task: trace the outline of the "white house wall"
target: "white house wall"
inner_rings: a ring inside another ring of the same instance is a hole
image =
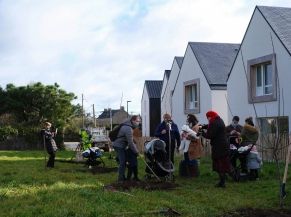
[[[171,93],[173,89],[177,79],[180,69],[176,60],[177,59],[174,59],[171,71],[169,78],[168,83],[165,89],[165,94],[160,97],[162,97],[161,102],[161,119],[163,118],[163,114],[167,113],[172,114],[172,107],[173,105]]]
[[[162,105],[164,105],[166,102],[166,98],[162,96],[166,95],[165,94],[166,88],[168,85],[168,80],[165,72],[164,74],[163,83],[161,93],[161,113],[162,115],[165,111],[165,110]]]
[[[226,102],[227,96],[227,91],[225,90],[213,90],[211,91],[212,97],[212,110],[218,112],[219,116],[224,120],[225,124],[228,124],[228,115],[227,100]]]
[[[150,132],[150,128],[149,123],[150,123],[149,116],[149,98],[147,90],[145,85],[144,84],[143,97],[142,95],[141,107],[142,125],[142,135],[145,136],[149,136]]]
[[[256,9],[247,31],[245,37],[241,46],[242,50],[242,55],[240,51],[235,62],[228,81],[228,98],[231,110],[234,115],[239,115],[243,121],[247,116],[255,116],[255,111],[252,104],[248,103],[248,85],[242,62],[242,56],[243,55],[245,66],[247,71],[247,60],[253,59],[267,55],[272,54],[273,50],[272,43],[270,35],[272,34],[277,61],[278,74],[280,82],[280,87],[284,94],[284,115],[289,116],[289,125],[290,127],[291,104],[291,99],[288,95],[290,92],[291,86],[290,88],[291,75],[290,71],[291,67],[291,57],[258,10]],[[278,111],[278,101],[255,103],[255,107],[258,117],[263,117],[278,116],[278,114],[283,115],[283,101],[281,97],[281,112]],[[232,114],[228,111],[228,117],[231,118]]]
[[[207,118],[206,120],[205,113],[212,107],[211,102],[211,92],[210,88],[200,67],[189,45],[188,45],[186,50],[181,69],[177,84],[173,96],[173,119],[177,124],[180,130],[182,125],[186,123],[187,114],[184,113],[184,82],[187,81],[199,78],[200,80],[200,113],[195,114],[201,123],[207,123]]]

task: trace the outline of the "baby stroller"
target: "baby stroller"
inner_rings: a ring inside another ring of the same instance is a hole
[[[234,181],[238,182],[240,181],[244,181],[248,180],[249,176],[248,177],[247,160],[247,155],[249,154],[252,147],[250,147],[247,145],[242,145],[239,140],[238,137],[231,137],[229,138],[230,148],[230,158],[232,169],[232,177]],[[239,164],[237,164],[237,161],[239,161]]]
[[[102,158],[101,158],[103,154],[103,150],[97,147],[91,147],[82,152],[82,156],[85,158],[87,158],[86,164],[90,169],[93,166],[97,166],[101,164],[104,168],[105,164]]]
[[[146,174],[146,178],[153,178],[153,176],[161,178],[169,179],[172,174],[174,171],[174,167],[173,163],[169,160],[169,158],[165,149],[166,145],[165,142],[159,139],[154,139],[151,141],[147,142],[146,141],[144,145],[145,147],[145,154],[144,152],[145,160],[147,165],[145,170]]]

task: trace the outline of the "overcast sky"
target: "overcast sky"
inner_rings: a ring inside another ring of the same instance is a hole
[[[93,103],[98,114],[105,108],[119,109],[120,104],[126,108],[127,100],[131,101],[128,105],[130,113],[140,113],[140,104],[145,80],[163,80],[164,70],[171,69],[174,56],[183,56],[188,42],[217,42],[240,43],[242,39],[256,5],[262,5],[291,7],[291,0],[0,0],[0,86],[4,89],[9,82],[19,86],[37,82],[41,82],[48,85],[56,82],[66,91],[75,93],[79,98],[74,103],[81,103],[81,95],[84,94],[84,104],[86,111],[91,112]]]

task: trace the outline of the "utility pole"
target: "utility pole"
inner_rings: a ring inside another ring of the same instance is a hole
[[[112,126],[113,124],[112,121],[113,123],[112,118],[112,112],[111,108],[109,108],[110,116],[110,128],[112,132]]]
[[[96,123],[95,112],[94,103],[93,106],[93,114],[94,126],[96,129]]]
[[[83,104],[84,98],[82,93],[82,126],[84,130],[84,124],[85,126],[84,121],[84,112],[85,114],[84,109],[84,105]]]

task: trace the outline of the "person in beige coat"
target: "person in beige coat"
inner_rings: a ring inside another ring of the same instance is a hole
[[[189,145],[188,153],[186,154],[189,156],[185,156],[186,158],[188,157],[188,160],[195,160],[199,161],[202,155],[203,149],[201,141],[201,138],[194,136],[196,137],[189,135],[189,138],[191,141]],[[191,114],[188,114],[187,118],[187,122],[189,126],[193,131],[197,133],[199,129],[199,122],[196,116]]]

